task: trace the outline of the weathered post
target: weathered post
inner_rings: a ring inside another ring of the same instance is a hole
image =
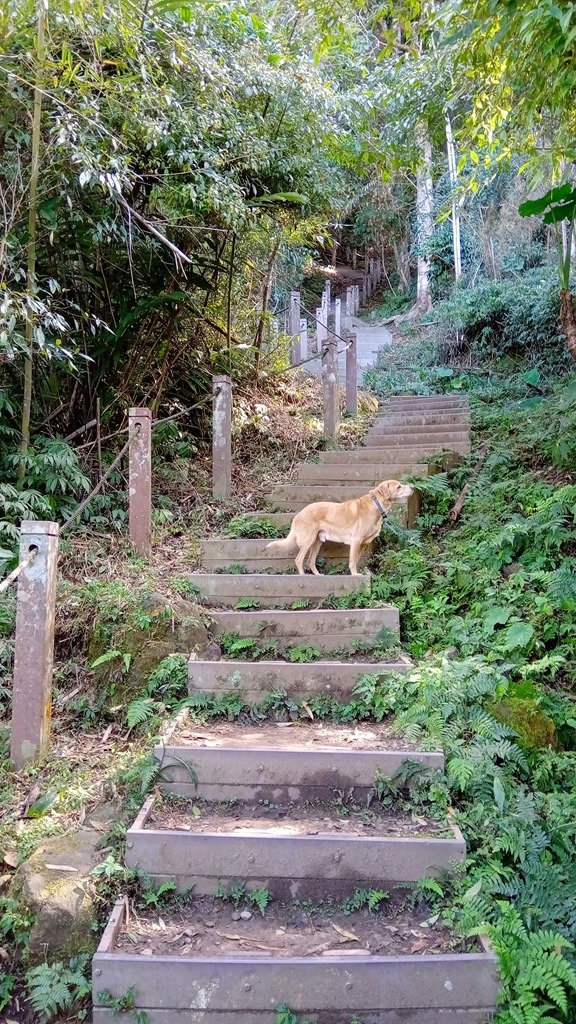
[[[353,288],[349,286],[346,290],[345,311],[345,315],[347,319],[351,318],[354,314],[353,313]]]
[[[26,561],[35,549],[34,561],[22,570],[18,581],[10,757],[16,771],[42,755],[48,747],[50,736],[55,607],[59,526],[56,522],[34,521],[23,521],[21,525],[20,544],[20,561]]]
[[[145,558],[149,558],[151,553],[152,472],[151,463],[151,410],[144,408],[129,408],[129,530],[130,538],[137,552]]]
[[[334,332],[337,338],[341,336],[342,332],[341,300],[339,297],[335,301],[335,313],[334,328]]]
[[[308,350],[308,326],[306,318],[300,318],[300,345],[302,358],[307,358],[310,354]]]
[[[302,357],[301,352],[300,329],[301,314],[300,291],[291,291],[290,295],[289,318],[289,333],[291,340],[291,365],[294,366],[300,363]]]
[[[324,435],[328,441],[336,441],[338,436],[339,422],[339,394],[338,371],[338,360],[336,339],[331,335],[327,340],[324,346],[324,354],[322,362],[323,391]]]
[[[355,332],[350,332],[347,336],[346,361],[346,412],[353,417],[357,416],[358,409],[357,366],[357,336]]]
[[[327,314],[323,306],[316,309],[316,327],[317,349],[318,354],[321,356],[323,348],[327,338]]]
[[[231,472],[232,468],[231,445],[232,419],[232,383],[230,377],[226,375],[213,376],[213,485],[212,489],[213,497],[217,499],[228,499],[231,495]]]
[[[360,287],[358,284],[353,286],[354,298],[354,314],[358,313],[360,306]]]
[[[323,304],[326,306],[327,318],[330,314],[331,302],[331,284],[329,280],[325,282],[324,294],[324,300]]]

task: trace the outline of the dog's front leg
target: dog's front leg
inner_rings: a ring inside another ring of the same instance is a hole
[[[355,541],[350,546],[349,567],[351,575],[361,575],[358,569],[358,562],[363,546],[362,542]]]

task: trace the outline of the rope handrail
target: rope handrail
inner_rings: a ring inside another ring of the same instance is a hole
[[[18,578],[23,570],[32,564],[37,554],[38,549],[34,546],[25,560],[20,562],[18,566],[0,583],[0,594],[7,590],[11,583],[15,582]]]

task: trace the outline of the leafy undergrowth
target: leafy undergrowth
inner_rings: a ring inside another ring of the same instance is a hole
[[[149,568],[118,553],[118,579],[106,558],[84,540],[65,564],[67,576],[55,698],[55,737],[51,760],[16,777],[4,771],[0,777],[4,816],[0,834],[5,876],[45,838],[76,827],[102,798],[118,800],[118,821],[102,842],[109,850],[96,879],[104,918],[116,891],[132,881],[121,864],[124,829],[161,769],[146,753],[161,719],[187,704],[198,722],[220,717],[243,720],[324,718],[342,723],[393,717],[409,738],[429,748],[444,745],[447,775],[423,780],[407,769],[394,779],[376,779],[375,798],[440,814],[452,805],[470,851],[466,866],[453,877],[424,880],[406,898],[426,901],[456,932],[488,934],[499,956],[503,985],[499,1024],[575,1024],[576,1016],[576,713],[574,706],[576,613],[576,489],[570,472],[576,458],[576,389],[567,382],[552,386],[531,372],[503,378],[468,372],[435,378],[447,391],[454,382],[471,391],[475,447],[488,441],[489,455],[468,496],[458,524],[449,523],[449,512],[475,461],[475,454],[451,471],[423,481],[424,508],[415,530],[384,530],[374,562],[370,602],[392,601],[400,607],[404,646],[420,664],[408,674],[380,682],[367,674],[348,703],[339,703],[325,693],[302,701],[277,692],[254,708],[235,692],[218,698],[187,697],[185,657],[173,654],[151,673],[145,686],[117,711],[125,661],[111,645],[113,623],[130,619],[141,629],[154,629],[154,617],[138,601],[136,591],[162,581],[161,563]],[[8,960],[0,996],[0,1012],[12,1012],[11,988],[37,1001],[60,991],[59,1020],[82,1020],[82,965],[65,963],[46,978]],[[114,670],[99,684],[78,639],[78,629],[105,633]],[[0,946],[22,948],[29,923],[1,891]],[[9,670],[13,604],[2,604],[0,632],[4,670]],[[184,567],[174,562],[173,590],[185,592]],[[296,648],[296,661],[314,659],[315,650]],[[224,643],[238,644],[243,638],[228,636]]]

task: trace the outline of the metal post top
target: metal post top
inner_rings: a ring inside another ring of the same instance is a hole
[[[129,409],[129,418],[151,419],[151,410],[147,407],[133,407]]]
[[[20,525],[21,536],[39,535],[58,536],[59,532],[59,525],[57,522],[32,520],[23,520]]]

